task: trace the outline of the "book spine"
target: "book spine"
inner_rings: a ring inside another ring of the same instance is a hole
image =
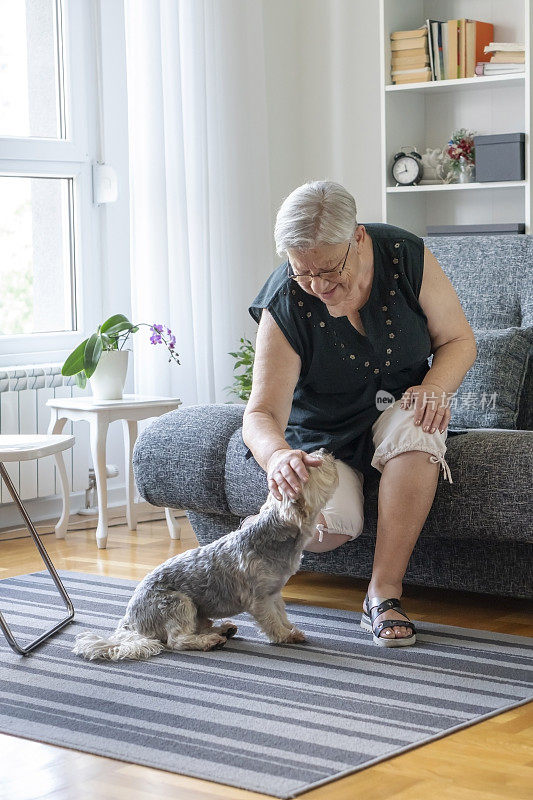
[[[464,17],[459,20],[458,33],[459,38],[458,41],[458,78],[462,78],[466,77],[465,67],[466,65],[466,21]]]

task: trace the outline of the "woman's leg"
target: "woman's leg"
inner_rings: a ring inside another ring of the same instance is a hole
[[[313,538],[306,547],[305,551],[318,553],[334,549],[348,541],[352,540],[355,536],[333,533],[329,533],[326,520],[323,514],[320,514],[317,523],[325,529],[321,531],[317,530]],[[240,528],[244,528],[250,523],[256,521],[260,514],[247,516],[241,524]]]
[[[325,528],[322,532],[316,531],[313,539],[305,546],[305,551],[317,553],[324,552],[334,549],[353,539],[355,536],[338,533],[329,533],[328,526],[325,518],[322,513],[318,519],[318,524]]]
[[[317,527],[314,538],[305,547],[306,551],[318,553],[334,549],[359,536],[362,531],[364,520],[364,503],[363,486],[364,478],[361,472],[352,468],[338,458],[336,462],[339,479],[338,487],[318,518]]]
[[[372,575],[368,588],[368,595],[400,599],[402,594],[402,582],[411,555],[433,502],[438,481],[439,465],[429,462],[427,452],[411,451],[396,455],[385,463],[379,485],[377,535],[374,555]],[[412,629],[407,626],[396,626],[392,628],[385,628],[380,635],[389,638],[412,635]],[[378,616],[376,622],[402,617],[392,609]]]
[[[437,455],[443,462],[447,432],[431,434],[414,425],[414,407],[405,410],[400,408],[398,400],[383,412],[373,426],[373,441],[376,448],[372,463],[375,468],[382,472],[379,488],[377,533],[372,575],[368,589],[369,597],[373,596],[401,598],[403,578],[411,555],[432,505],[438,483],[439,463],[434,460]],[[412,635],[412,630],[407,624],[384,629],[380,635],[389,638]],[[378,616],[376,622],[402,617],[392,609]]]

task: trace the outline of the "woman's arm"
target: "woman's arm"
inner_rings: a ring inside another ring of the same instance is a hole
[[[246,407],[243,420],[243,439],[258,463],[266,472],[270,491],[281,501],[280,490],[295,498],[302,484],[309,477],[305,465],[317,466],[320,460],[300,450],[292,450],[284,437],[290,413],[294,391],[301,368],[300,357],[288,342],[268,310],[263,308],[256,341],[251,395]]]
[[[465,316],[458,297],[450,281],[432,252],[425,247],[424,271],[419,300],[421,306],[428,320],[427,324],[434,352],[432,365],[422,382],[440,386],[446,392],[454,393],[461,384],[466,374],[476,360],[477,352],[474,334]]]
[[[420,386],[409,387],[405,392],[402,407],[409,408],[414,398],[415,404],[414,423],[432,434],[437,428],[443,433],[451,418],[450,403],[453,394],[461,384],[466,374],[476,360],[477,352],[474,334],[465,316],[454,288],[435,257],[428,248],[424,248],[424,272],[419,297],[419,302],[427,318],[427,324],[432,344],[433,358],[431,367],[424,377]]]
[[[245,410],[243,421],[243,440],[253,453],[255,459],[265,471],[270,457],[276,450],[290,448],[284,437],[284,432],[287,426],[295,387],[300,373],[301,363],[300,357],[291,346],[267,309],[263,309],[257,333],[251,394]]]

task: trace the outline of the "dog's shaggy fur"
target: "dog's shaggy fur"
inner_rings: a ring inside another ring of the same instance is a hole
[[[223,646],[237,631],[236,625],[228,620],[214,626],[213,620],[248,611],[271,642],[286,643],[305,641],[305,635],[288,620],[280,591],[289,577],[297,571],[304,547],[314,535],[318,515],[332,495],[339,481],[334,457],[322,448],[313,454],[322,458],[321,466],[308,467],[309,478],[294,501],[285,496],[279,502],[270,492],[256,520],[208,544],[172,557],[156,568],[139,583],[115,632],[106,639],[94,633],[78,634],[73,652],[87,659],[143,659],[167,650],[207,650]]]

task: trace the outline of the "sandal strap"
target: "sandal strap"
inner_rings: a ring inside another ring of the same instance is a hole
[[[368,593],[365,599],[367,607],[370,612],[370,616],[373,632],[378,636],[384,628],[398,626],[411,627],[413,634],[416,633],[416,628],[401,606],[399,598],[368,597]],[[401,620],[397,619],[385,620],[374,625],[375,619],[383,612],[394,608],[398,612],[404,615],[407,619]]]
[[[391,598],[375,597],[369,598],[367,594],[367,607],[370,612],[370,617],[374,612],[374,615],[378,615],[384,611],[392,609],[392,608],[400,610],[401,606],[400,600],[397,598]]]
[[[373,606],[377,606],[381,603],[385,603],[387,602],[397,604],[401,604],[397,597],[371,597],[370,598],[368,594],[365,598],[365,602],[369,609],[373,607]]]
[[[415,633],[417,632],[415,626],[411,621],[403,620],[396,620],[392,619],[390,620],[385,620],[381,622],[376,624],[373,628],[374,632],[378,637],[382,630],[388,627],[393,627],[397,625],[412,628],[412,632]]]

